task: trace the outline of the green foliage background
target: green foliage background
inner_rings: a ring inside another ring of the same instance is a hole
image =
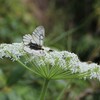
[[[100,1],[98,0],[0,0],[0,43],[4,43],[21,42],[22,40],[22,36],[27,33],[31,34],[36,27],[40,25],[44,26],[46,30],[46,37],[44,43],[45,46],[47,46],[61,50],[65,50],[76,53],[79,57],[81,61],[92,61],[97,63],[100,64]],[[25,69],[17,63],[11,61],[7,59],[3,59],[5,60],[0,60],[0,100],[36,100],[39,96],[42,84],[43,84],[43,80],[42,79],[37,77],[30,72]],[[46,100],[55,100],[59,94],[60,92],[69,81],[70,83],[70,88],[66,89],[62,98],[62,100],[73,100],[78,98],[80,100],[100,100],[100,86],[98,81],[96,80],[79,80],[75,79],[77,80],[67,80],[51,81],[48,91],[47,98]],[[90,95],[87,95],[89,91]]]

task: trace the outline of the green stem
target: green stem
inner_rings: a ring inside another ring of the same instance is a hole
[[[63,98],[64,92],[67,90],[65,89],[69,90],[70,86],[70,82],[68,82],[59,95],[56,100],[61,100],[62,96]]]
[[[45,78],[43,86],[40,97],[40,100],[45,100],[45,96],[47,89],[49,81],[50,80],[46,79]]]

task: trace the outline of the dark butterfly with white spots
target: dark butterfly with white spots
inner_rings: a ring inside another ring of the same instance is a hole
[[[52,50],[51,49],[47,47],[43,47],[43,42],[45,35],[45,30],[43,26],[41,26],[37,27],[33,32],[32,35],[28,34],[27,33],[24,37],[23,35],[23,41],[25,48],[24,46],[24,50],[28,52],[28,53],[32,53],[32,50],[45,50],[50,52],[54,51]]]

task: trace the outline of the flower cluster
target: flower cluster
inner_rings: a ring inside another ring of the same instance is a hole
[[[23,43],[2,44],[0,45],[0,58],[3,59],[4,57],[11,58],[12,60],[16,60],[18,59],[26,53],[23,51]],[[15,56],[15,58],[12,57],[12,55]],[[16,58],[16,59],[15,59]]]
[[[53,79],[70,78],[91,78],[89,79],[95,78],[100,80],[100,65],[98,65],[94,63],[89,64],[86,62],[82,62],[79,60],[77,55],[73,53],[71,53],[67,51],[59,51],[55,50],[51,52],[44,49],[45,50],[33,50],[33,51],[29,53],[24,50],[25,49],[23,43],[14,43],[12,44],[1,44],[0,47],[0,58],[3,59],[4,57],[8,57],[12,59],[14,61],[21,61],[20,57],[24,57],[25,59],[23,63],[23,65],[27,66],[28,63],[34,64],[31,66],[35,66],[35,67],[31,69],[33,70],[39,74],[39,75],[48,78],[46,77]],[[28,66],[27,68],[29,68]],[[28,51],[28,48],[27,49]]]

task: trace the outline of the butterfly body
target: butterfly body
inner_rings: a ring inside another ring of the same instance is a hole
[[[44,50],[41,45],[40,45],[30,42],[28,45],[30,49],[39,50]]]

